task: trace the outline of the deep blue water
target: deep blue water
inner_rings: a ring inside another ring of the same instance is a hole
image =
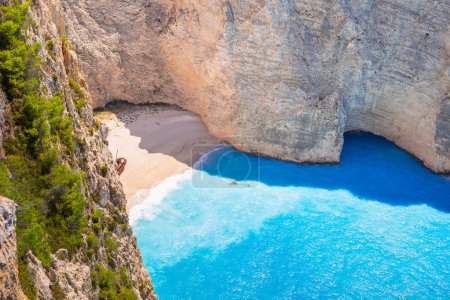
[[[132,209],[131,218],[135,220],[134,229],[145,264],[151,274],[156,291],[161,300],[172,299],[242,299],[379,298],[450,299],[450,181],[429,171],[411,156],[384,139],[367,133],[346,134],[341,164],[333,166],[306,166],[266,159],[240,153],[231,148],[216,149],[201,161],[196,172],[168,180],[141,205]],[[166,195],[161,202],[154,201],[155,196]],[[173,187],[167,194],[167,187]]]

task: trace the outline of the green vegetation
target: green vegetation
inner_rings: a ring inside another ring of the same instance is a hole
[[[93,214],[92,217],[92,223],[93,221],[92,229],[94,233],[98,234],[103,227],[101,223],[103,218],[103,213],[100,209],[96,209]]]
[[[101,174],[104,178],[105,177],[108,175],[109,169],[108,165],[104,164],[101,167]]]
[[[36,294],[36,289],[31,278],[27,269],[27,268],[26,264],[19,262],[18,267],[20,281],[22,289],[26,296],[27,294],[28,299],[32,300],[37,299]]]
[[[100,247],[100,243],[98,238],[94,233],[90,233],[87,238],[86,240],[88,245],[89,249],[92,249],[97,252]]]
[[[14,127],[14,134],[5,138],[6,159],[0,161],[0,194],[12,199],[18,204],[16,229],[19,264],[19,277],[23,291],[29,299],[36,299],[36,290],[27,269],[27,253],[30,249],[46,268],[51,264],[51,254],[62,248],[68,249],[70,257],[83,246],[83,235],[86,239],[85,258],[94,259],[101,246],[100,235],[103,230],[105,249],[109,266],[117,269],[117,263],[114,258],[119,245],[114,241],[112,232],[118,223],[126,227],[119,213],[111,216],[100,209],[95,210],[92,216],[93,226],[88,230],[87,205],[83,189],[85,178],[84,172],[76,172],[75,141],[82,149],[87,143],[82,135],[75,137],[73,129],[73,121],[66,111],[65,96],[62,91],[54,97],[43,97],[39,91],[48,96],[48,88],[40,85],[41,72],[40,67],[41,59],[38,54],[41,49],[41,44],[27,45],[25,36],[30,22],[27,12],[30,2],[22,3],[17,0],[15,5],[0,8],[0,85],[10,101],[11,113],[10,119]],[[97,263],[91,270],[91,275],[94,286],[100,288],[100,299],[137,299],[126,268],[119,268],[119,273]],[[69,84],[76,109],[80,115],[86,104],[86,97],[80,85],[71,78]],[[66,296],[57,281],[50,286],[55,299],[61,299]],[[54,40],[47,39],[45,47],[52,58],[57,59]],[[100,169],[101,176],[107,177],[109,170],[108,165],[103,165]],[[69,47],[67,38],[62,36],[63,50]],[[57,75],[53,74],[54,83],[59,81]],[[95,126],[100,129],[100,123],[96,122]]]
[[[107,239],[106,237],[104,244],[105,244],[105,248],[111,253],[115,253],[116,252],[118,247],[116,242],[110,237],[108,237]]]
[[[0,62],[1,82],[4,89],[10,99],[22,96],[22,91],[26,89],[26,85],[33,82],[28,82],[24,80],[27,69],[34,62],[30,58],[35,56],[33,52],[37,47],[30,47],[24,42],[21,30],[27,25],[28,18],[26,12],[30,3],[18,5],[12,7],[1,7],[0,42]]]
[[[18,202],[17,221],[17,228],[19,267],[19,275],[22,287],[29,299],[36,299],[36,293],[29,276],[26,266],[26,254],[29,249],[40,259],[46,268],[51,262],[50,253],[65,247],[71,255],[82,245],[83,235],[87,227],[87,221],[84,215],[86,202],[82,192],[83,176],[62,163],[64,158],[69,159],[73,156],[75,146],[72,119],[65,114],[64,95],[53,97],[47,99],[39,95],[40,58],[37,54],[41,44],[28,45],[23,35],[29,23],[27,12],[30,2],[0,8],[0,13],[0,83],[11,104],[12,118],[14,125],[14,135],[5,138],[5,146],[7,157],[5,161],[0,162],[0,193]],[[60,288],[56,286],[52,290],[57,295],[61,294]]]
[[[62,36],[63,48],[68,49],[69,49],[69,45],[67,36],[65,35]]]
[[[74,80],[71,77],[69,80],[69,84],[71,88],[72,92],[72,94],[75,104],[75,106],[78,112],[81,113],[82,108],[85,107],[86,103],[86,100],[85,95],[82,89],[78,83]]]
[[[119,274],[115,273],[115,272],[100,265],[97,265],[95,269],[91,273],[92,281],[95,287],[100,287],[100,299],[109,300],[128,299],[132,300],[137,298],[137,297],[131,288],[131,282],[126,269],[124,268],[120,268]]]
[[[103,217],[103,213],[101,209],[96,209],[93,214],[92,217],[92,219],[93,223],[97,223],[101,222],[101,220]]]
[[[50,56],[53,60],[56,60],[55,43],[53,40],[49,39],[46,42],[48,52]]]
[[[51,290],[53,298],[54,299],[65,299],[66,297],[65,293],[64,292],[58,283],[51,285]]]

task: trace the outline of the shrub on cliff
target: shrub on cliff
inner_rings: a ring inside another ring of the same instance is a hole
[[[116,253],[120,246],[112,238],[113,233],[107,230],[114,230],[117,222],[122,223],[121,218],[117,212],[113,217],[97,208],[92,218],[94,231],[87,229],[87,203],[84,191],[86,184],[85,173],[77,171],[80,167],[75,155],[75,142],[72,119],[66,110],[64,90],[52,98],[41,95],[49,95],[49,89],[40,85],[40,51],[54,51],[54,43],[46,42],[47,49],[40,49],[40,44],[30,45],[26,43],[25,36],[29,22],[27,15],[29,3],[21,4],[17,1],[15,6],[0,8],[0,83],[10,102],[14,134],[7,137],[5,143],[6,159],[0,162],[0,194],[7,196],[18,203],[16,232],[19,262],[19,276],[22,288],[29,299],[37,299],[36,291],[27,268],[27,253],[30,249],[47,269],[51,264],[51,254],[64,247],[72,255],[82,248],[85,235],[87,247],[84,251],[85,255],[90,261],[100,259],[95,255],[103,244],[96,234],[104,233],[104,248],[108,264],[117,271],[99,265],[92,267],[92,278],[94,286],[99,287],[100,299],[137,299],[132,287],[128,271],[124,268],[118,270]],[[72,99],[79,114],[85,109],[86,99],[83,90],[73,79],[67,82],[71,89]],[[63,298],[64,294],[56,281],[52,283],[51,289],[55,298]],[[102,166],[100,172],[105,178],[109,172],[107,166]],[[63,48],[68,48],[67,38],[62,37]],[[79,134],[79,145],[86,142],[83,136]],[[58,79],[54,73],[54,81]]]
[[[92,280],[94,287],[99,287],[100,291],[99,298],[103,300],[112,300],[127,299],[131,300],[138,299],[136,295],[131,288],[131,282],[126,270],[123,268],[120,269],[119,274],[115,273],[113,270],[107,269],[100,265],[97,265],[95,269],[91,272]]]
[[[40,58],[37,54],[41,45],[37,44],[31,45],[27,44],[24,37],[28,24],[27,8],[31,5],[28,2],[0,8],[0,83],[11,104],[12,118],[14,125],[14,135],[7,137],[5,142],[6,160],[0,163],[0,193],[13,199],[18,203],[17,218],[17,230],[20,282],[29,299],[37,298],[26,267],[26,253],[29,249],[40,259],[46,268],[51,262],[50,253],[62,248],[68,249],[72,254],[82,245],[83,237],[87,227],[87,222],[84,212],[86,203],[82,190],[83,176],[62,163],[72,160],[75,146],[72,121],[66,114],[63,96],[47,98],[39,96]]]

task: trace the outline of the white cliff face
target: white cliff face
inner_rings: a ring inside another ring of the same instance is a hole
[[[364,130],[386,137],[414,155],[436,172],[450,172],[450,0],[434,1],[410,0],[380,1],[374,0],[356,1],[288,0],[278,1],[256,0],[195,0],[145,0],[63,0],[67,33],[81,59],[81,65],[95,106],[102,106],[111,100],[122,99],[133,103],[154,102],[174,103],[200,114],[211,132],[242,150],[298,162],[338,162],[345,130]]]

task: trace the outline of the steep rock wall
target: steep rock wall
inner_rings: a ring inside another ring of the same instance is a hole
[[[130,277],[132,288],[139,299],[156,299],[150,277],[144,265],[125,210],[126,201],[118,175],[114,167],[115,163],[106,143],[106,133],[94,120],[90,104],[86,103],[80,106],[71,87],[70,81],[77,82],[84,93],[84,97],[90,102],[90,95],[84,88],[84,79],[79,70],[77,54],[73,51],[69,41],[64,40],[65,28],[63,8],[60,0],[38,0],[31,6],[30,14],[33,25],[29,34],[31,41],[47,45],[49,40],[54,41],[54,45],[50,51],[48,47],[42,47],[40,53],[43,62],[41,67],[43,74],[41,81],[42,89],[52,96],[64,91],[67,114],[74,120],[76,146],[75,151],[80,170],[86,174],[86,187],[85,196],[88,203],[88,217],[91,228],[94,210],[101,210],[104,219],[114,220],[109,228],[100,228],[96,233],[99,237],[100,246],[96,253],[87,259],[84,255],[87,245],[86,236],[83,249],[69,259],[66,249],[61,249],[52,256],[52,266],[44,271],[40,262],[32,253],[28,253],[28,268],[35,282],[38,294],[43,299],[53,299],[48,293],[48,287],[38,283],[50,281],[52,285],[58,285],[62,290],[68,299],[93,299],[99,297],[99,287],[92,282],[92,272],[98,264],[119,274],[120,268],[125,268],[126,272]],[[116,245],[114,251],[107,250],[105,234],[109,230],[109,235]],[[101,171],[104,166],[109,166],[106,175]]]
[[[373,0],[356,1],[290,0],[275,1],[261,0],[196,0],[153,0],[149,1],[87,0],[63,0],[68,34],[81,58],[81,68],[87,79],[87,85],[93,97],[93,106],[101,106],[112,100],[121,99],[136,103],[161,101],[178,104],[201,115],[211,133],[230,142],[240,149],[278,158],[300,162],[338,162],[343,142],[343,132],[351,130],[364,130],[386,137],[417,157],[433,170],[440,172],[450,172],[448,101],[450,86],[450,0],[433,1]]]
[[[10,300],[19,299],[26,299],[22,292],[19,281],[17,264],[16,239],[15,225],[16,223],[16,206],[13,201],[6,198],[0,197],[0,299]]]
[[[46,268],[30,249],[26,254],[27,261],[26,265],[35,291],[33,298],[44,299],[98,299],[102,290],[98,282],[94,284],[94,275],[100,268],[118,276],[127,276],[127,287],[134,292],[138,299],[156,299],[150,277],[144,265],[125,210],[125,198],[112,156],[107,147],[106,140],[106,133],[93,118],[89,95],[83,87],[84,80],[79,71],[77,55],[64,37],[65,31],[63,8],[59,0],[35,0],[28,10],[30,17],[30,25],[26,32],[27,44],[40,44],[38,54],[40,58],[39,92],[44,99],[57,95],[64,97],[64,113],[73,120],[74,141],[75,145],[73,156],[62,156],[60,163],[68,165],[78,173],[84,173],[82,193],[86,201],[85,215],[89,228],[95,227],[93,214],[101,211],[101,218],[97,216],[97,222],[103,222],[94,232],[98,239],[98,244],[95,253],[88,254],[88,236],[84,233],[82,246],[69,256],[67,249],[60,249],[51,255],[51,265]],[[17,299],[23,297],[18,280],[15,226],[15,204],[0,197],[0,299]],[[15,135],[15,126],[11,106],[4,93],[0,89],[0,161],[10,154],[3,147],[3,137]],[[72,84],[76,83],[87,102],[81,101]],[[0,5],[12,5],[11,1],[1,1]],[[115,246],[108,248],[107,239]],[[107,172],[101,171],[107,166]]]

